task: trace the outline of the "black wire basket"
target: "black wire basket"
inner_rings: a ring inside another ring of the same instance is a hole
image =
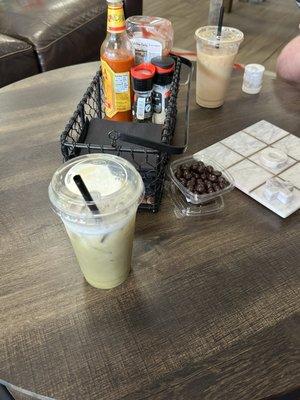
[[[184,152],[187,146],[189,119],[189,97],[191,78],[193,67],[190,61],[181,57],[174,56],[175,62],[175,69],[170,91],[170,98],[166,112],[166,117],[163,125],[156,125],[151,123],[139,124],[140,128],[133,122],[131,126],[136,128],[137,134],[133,136],[122,131],[123,123],[119,123],[120,129],[108,130],[102,133],[101,143],[91,143],[89,139],[89,129],[94,121],[104,118],[104,109],[101,68],[96,74],[73,115],[61,135],[61,150],[65,161],[83,154],[103,152],[117,155],[130,161],[136,168],[142,176],[145,186],[145,196],[139,208],[155,212],[159,210],[164,184],[166,166],[168,162],[170,154],[179,154]],[[177,105],[179,89],[184,86],[185,88],[183,121],[180,122],[184,133],[184,144],[180,146],[171,145],[174,136],[177,131],[176,125],[177,121]],[[182,64],[186,70],[186,78],[183,83]],[[144,131],[143,137],[139,137],[139,129]],[[159,133],[153,138],[154,131]]]

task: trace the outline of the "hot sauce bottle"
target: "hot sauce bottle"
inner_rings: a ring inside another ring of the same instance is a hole
[[[131,105],[132,101],[132,93],[130,75],[130,70],[134,63],[134,55],[126,30],[125,20],[122,0],[107,0],[108,7],[107,18],[107,35],[101,47],[100,53],[102,70],[105,105],[105,112],[106,118],[115,121],[132,121]]]

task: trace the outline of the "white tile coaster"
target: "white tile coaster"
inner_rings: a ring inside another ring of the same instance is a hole
[[[270,144],[290,134],[286,131],[264,120],[262,120],[244,129],[245,132],[249,133],[265,143]]]
[[[294,158],[298,161],[300,161],[300,138],[299,138],[294,135],[290,134],[272,145],[272,147],[276,147],[285,152],[290,156]]]
[[[248,127],[209,147],[198,152],[199,155],[206,154],[222,164],[234,177],[236,187],[280,216],[285,218],[297,211],[300,207],[300,138],[299,138],[280,128],[273,125],[266,121],[262,120]],[[270,201],[265,198],[264,193],[266,180],[274,176],[280,177],[281,179],[290,181],[295,185],[293,201],[288,204],[284,204],[277,199]],[[277,170],[271,170],[262,165],[260,161],[260,154],[262,149],[266,149],[268,147],[276,147],[288,154],[288,164]]]
[[[287,163],[283,166],[279,168],[273,169],[269,168],[263,164],[260,157],[263,150],[249,157],[249,159],[259,165],[273,174],[277,174],[276,175],[282,172],[288,168],[292,165],[296,163],[296,160],[293,159],[289,157]]]
[[[295,186],[300,189],[300,163],[297,163],[297,164],[293,166],[279,175],[279,177],[285,180],[292,182],[294,186]]]
[[[300,208],[300,191],[294,188],[293,193],[293,199],[291,203],[286,205],[279,201],[280,200],[275,199],[271,201],[268,201],[264,196],[265,185],[263,185],[256,189],[255,191],[251,192],[251,197],[253,198],[271,210],[279,215],[283,218],[287,217]]]
[[[244,156],[245,157],[247,157],[260,150],[265,147],[266,147],[266,144],[256,139],[242,131],[240,131],[230,136],[222,141],[221,142],[238,153]]]
[[[231,173],[235,181],[235,186],[244,192],[248,194],[252,190],[264,183],[267,179],[273,176],[273,174],[267,171],[261,167],[254,163],[246,159],[236,164],[228,169],[228,172]]]
[[[243,157],[235,152],[229,149],[225,146],[219,142],[211,146],[194,154],[195,158],[197,158],[197,155],[200,156],[204,154],[208,155],[210,157],[219,161],[221,165],[227,168],[232,165],[243,159]]]

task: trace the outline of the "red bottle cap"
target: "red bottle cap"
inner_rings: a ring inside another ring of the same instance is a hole
[[[153,75],[154,77],[156,71],[155,66],[149,63],[144,63],[137,66],[131,68],[131,74],[133,78],[140,80],[144,80],[153,78]]]

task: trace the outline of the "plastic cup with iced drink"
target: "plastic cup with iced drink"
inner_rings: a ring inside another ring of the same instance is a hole
[[[144,186],[141,177],[132,164],[120,157],[108,154],[90,154],[75,158],[64,164],[55,172],[49,187],[49,197],[55,212],[59,215],[63,222],[69,237],[82,272],[87,282],[96,288],[109,289],[117,286],[126,280],[130,271],[136,212],[144,193]],[[75,175],[80,175],[93,199],[93,204],[86,203],[73,179]],[[95,204],[94,211],[91,210]]]
[[[205,26],[196,30],[195,35],[197,47],[197,65],[196,88],[196,101],[198,105],[208,108],[216,108],[223,105],[226,93],[228,88],[232,70],[235,58],[238,52],[239,46],[244,37],[243,33],[237,29],[228,27],[222,27],[221,35],[219,37],[217,32],[218,26]]]

